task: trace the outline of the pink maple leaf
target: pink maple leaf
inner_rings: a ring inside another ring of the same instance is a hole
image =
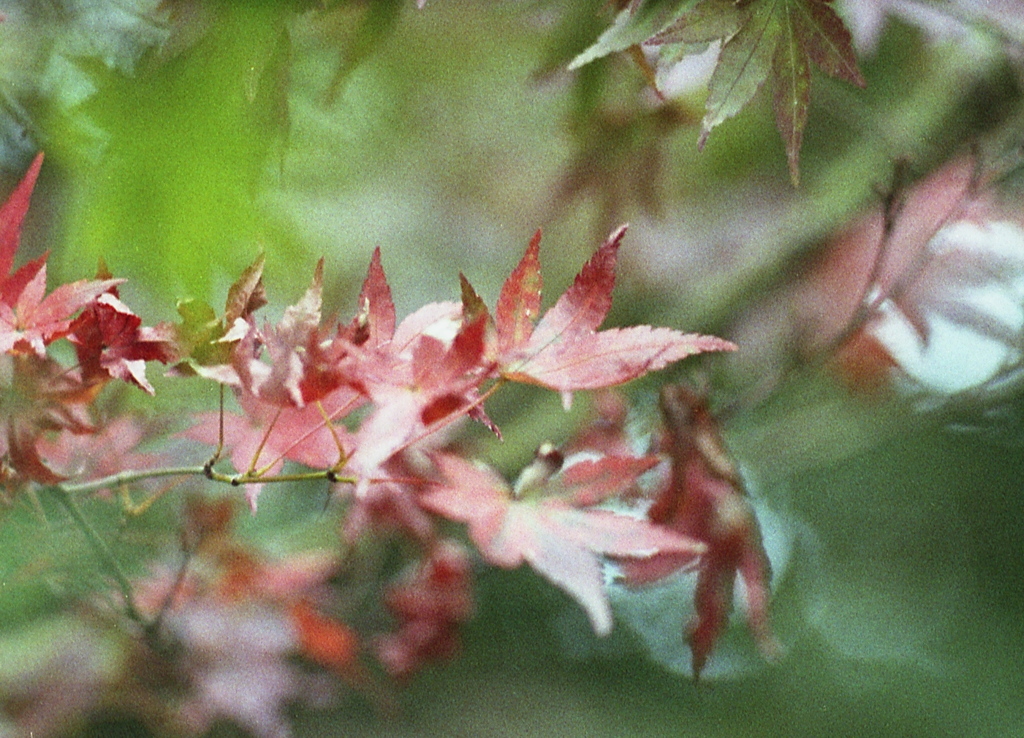
[[[421,308],[403,321],[385,351],[376,352],[373,359],[362,362],[360,372],[362,385],[376,407],[356,434],[357,449],[350,461],[350,468],[365,479],[399,451],[429,434],[432,427],[468,412],[478,398],[477,389],[489,374],[485,358],[486,315],[467,323],[460,321],[461,309],[457,303],[436,303]],[[365,484],[358,488],[360,494],[365,490]]]
[[[341,383],[339,377],[329,382],[324,375],[324,367],[317,361],[321,355],[319,330],[321,318],[323,269],[322,258],[317,265],[310,286],[299,302],[287,308],[280,322],[275,326],[268,325],[259,333],[252,326],[247,336],[240,343],[235,353],[234,366],[244,385],[256,396],[278,405],[300,407],[338,387]],[[264,363],[259,357],[263,349],[271,363]]]
[[[229,413],[204,413],[197,416],[197,423],[182,433],[183,437],[211,445],[219,444],[222,425],[224,446],[229,452],[233,466],[241,474],[251,473],[263,476],[278,473],[287,459],[317,469],[330,469],[339,463],[344,455],[350,453],[353,445],[350,435],[342,426],[332,423],[334,429],[328,427],[324,414],[333,421],[343,417],[362,402],[358,394],[347,388],[342,388],[331,395],[301,408],[282,406],[265,401],[244,390],[237,395],[243,414]],[[254,513],[263,485],[257,481],[246,485],[246,497]],[[343,449],[337,448],[339,440]]]
[[[571,286],[534,326],[533,319],[539,312],[541,285],[538,254],[539,235],[534,236],[522,260],[505,283],[500,294],[495,319],[501,375],[511,380],[535,384],[563,392],[598,389],[624,383],[696,353],[735,349],[734,344],[719,338],[647,326],[619,328],[598,332],[611,306],[618,249],[626,229],[624,225],[616,230],[585,265]]]
[[[493,471],[453,455],[438,455],[435,460],[443,480],[430,484],[419,500],[424,509],[469,524],[469,536],[489,563],[505,568],[516,568],[524,562],[576,600],[585,610],[597,635],[606,635],[612,630],[612,614],[603,585],[601,556],[646,557],[666,551],[692,560],[702,552],[703,546],[689,537],[640,519],[589,506],[592,502],[633,483],[639,470],[651,467],[648,462],[610,457],[603,464],[572,473],[573,466],[559,474],[550,454],[541,453],[520,479],[515,491]]]
[[[44,263],[11,304],[0,301],[0,352],[29,350],[41,357],[45,355],[45,346],[67,335],[74,315],[109,289],[123,282],[123,280],[81,280],[60,286],[44,298],[46,283],[46,267]],[[30,264],[23,268],[35,266]]]
[[[163,454],[137,452],[137,447],[144,440],[145,430],[142,422],[131,416],[122,416],[112,420],[101,428],[91,433],[76,432],[65,430],[61,433],[44,435],[37,440],[35,445],[40,457],[45,460],[47,466],[63,477],[83,480],[96,479],[113,475],[126,469],[141,470],[164,465],[170,460]]]

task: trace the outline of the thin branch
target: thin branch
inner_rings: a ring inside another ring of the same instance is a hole
[[[258,471],[232,475],[215,471],[212,467],[207,466],[202,468],[201,472],[212,481],[224,483],[234,486],[240,486],[246,484],[325,480],[331,482],[339,482],[354,483],[359,480],[353,477],[340,477],[335,470],[330,469],[307,472],[262,476]]]
[[[145,480],[173,476],[205,476],[207,466],[193,466],[173,467],[142,470],[127,470],[105,477],[87,482],[77,483],[63,483],[54,486],[68,495],[80,495],[105,489],[121,487]]]
[[[156,616],[151,624],[152,633],[159,633],[166,615],[174,605],[174,601],[182,590],[185,583],[188,571],[194,552],[193,548],[185,548],[183,551],[183,559],[172,584],[165,596]]]

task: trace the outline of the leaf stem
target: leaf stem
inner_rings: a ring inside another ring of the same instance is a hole
[[[485,391],[466,406],[448,414],[428,425],[421,433],[400,446],[393,455],[398,453],[451,424],[462,417],[466,417],[475,409],[483,406],[484,402],[510,381],[502,375]]]

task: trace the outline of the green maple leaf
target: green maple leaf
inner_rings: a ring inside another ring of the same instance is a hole
[[[723,42],[718,62],[709,84],[709,92],[698,145],[702,149],[712,130],[741,111],[751,100],[766,80],[771,78],[773,87],[773,106],[777,127],[785,144],[791,177],[795,185],[799,180],[799,155],[810,99],[811,61],[830,76],[864,87],[865,82],[858,68],[849,33],[831,6],[831,0],[752,0],[743,4],[726,0],[705,0],[679,16],[648,41],[655,44],[707,42],[719,39]]]
[[[569,69],[573,70],[614,53],[621,52],[632,46],[642,43],[672,19],[693,8],[693,0],[656,0],[621,10],[613,22],[592,45],[576,56],[569,64]]]

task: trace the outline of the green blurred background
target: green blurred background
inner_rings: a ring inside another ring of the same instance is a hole
[[[123,294],[148,323],[174,318],[174,299],[193,295],[219,305],[231,281],[262,249],[272,314],[299,297],[320,254],[327,258],[327,308],[349,314],[373,248],[379,244],[401,315],[429,301],[456,298],[461,270],[490,303],[536,228],[544,227],[542,258],[549,295],[557,295],[611,226],[630,221],[612,320],[722,333],[768,291],[792,278],[792,262],[869,203],[903,156],[919,175],[981,136],[1019,141],[1020,69],[991,33],[934,43],[920,29],[892,20],[862,66],[868,85],[862,92],[816,75],[799,191],[791,187],[767,96],[716,131],[702,154],[695,150],[704,86],[676,100],[668,114],[645,92],[643,77],[628,58],[608,58],[572,76],[563,69],[610,21],[602,2],[482,2],[435,0],[419,11],[411,0],[364,3],[238,2],[174,2],[172,22],[149,20],[156,2],[15,3],[0,28],[4,178],[10,188],[38,147],[48,155],[23,235],[25,253],[53,250],[51,284],[92,275],[100,256],[128,283]],[[782,661],[744,676],[699,684],[656,665],[627,631],[608,644],[564,642],[565,624],[586,626],[565,597],[527,572],[485,572],[480,579],[480,614],[468,629],[463,658],[429,670],[407,686],[402,717],[382,720],[356,695],[331,711],[296,714],[297,735],[822,736],[1024,736],[1024,533],[1021,437],[1011,425],[964,436],[900,400],[863,401],[814,371],[805,371],[730,419],[727,438],[766,502],[799,528],[792,571],[778,580],[777,619],[789,651]],[[98,584],[75,531],[45,530],[27,507],[7,515],[1,533],[0,686],[35,647],[74,626],[54,613],[70,595]],[[528,392],[494,404],[507,442],[477,441],[479,450],[512,475],[542,440],[564,441],[587,404],[566,416],[555,399]],[[314,504],[294,510],[282,495],[266,496],[259,517],[241,522],[241,534],[270,547],[308,547],[331,526]],[[174,502],[162,500],[125,535],[114,514],[92,510],[133,557],[152,557]],[[759,383],[756,369],[729,375],[724,392],[739,396]],[[133,734],[131,724],[96,724],[92,735]],[[650,407],[655,380],[630,390],[638,405]],[[209,393],[198,391],[196,409],[211,409]]]

